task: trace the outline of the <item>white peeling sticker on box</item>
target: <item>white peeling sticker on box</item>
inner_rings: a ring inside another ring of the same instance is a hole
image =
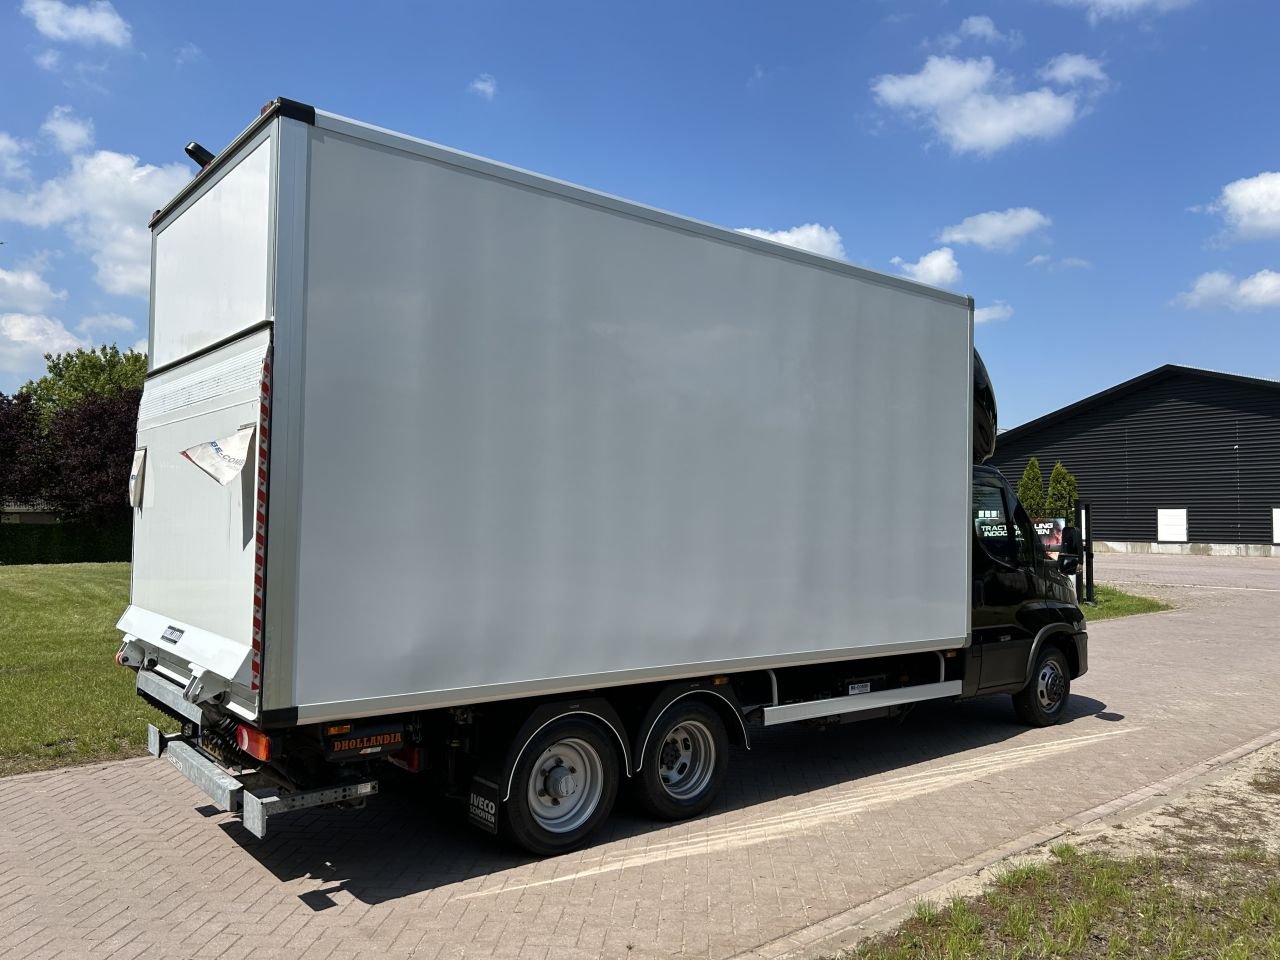
[[[256,427],[251,425],[242,428],[232,436],[202,443],[182,451],[182,455],[223,486],[238,476],[245,465],[250,446]]]

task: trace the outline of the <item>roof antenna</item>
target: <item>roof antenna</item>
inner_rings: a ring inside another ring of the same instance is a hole
[[[206,167],[215,159],[215,154],[197,142],[193,141],[186,145],[184,149],[187,156],[203,170]]]

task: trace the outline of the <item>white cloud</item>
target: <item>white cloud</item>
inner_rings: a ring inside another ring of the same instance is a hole
[[[873,91],[882,102],[891,107],[920,110],[941,108],[977,94],[989,85],[995,76],[995,62],[989,57],[962,60],[947,56],[930,56],[921,70],[915,74],[886,74],[875,79],[872,84]]]
[[[143,337],[133,344],[130,349],[141,354],[147,354],[149,345],[147,337]]]
[[[1073,256],[1057,259],[1045,254],[1039,254],[1032,257],[1026,262],[1026,266],[1033,267],[1044,267],[1051,271],[1057,271],[1063,269],[1089,269],[1093,268],[1093,263],[1086,259]]]
[[[482,73],[468,85],[468,90],[488,101],[492,101],[495,97],[498,90],[498,84],[496,79],[492,74]]]
[[[120,314],[112,313],[102,313],[83,317],[81,321],[76,328],[77,332],[86,337],[92,339],[95,334],[107,332],[115,332],[132,333],[135,328],[134,322],[129,318]]]
[[[1240,179],[1227,184],[1222,190],[1218,200],[1204,209],[1209,212],[1220,213],[1237,238],[1245,239],[1263,238],[1280,235],[1280,172],[1268,171],[1252,177]]]
[[[57,320],[41,314],[11,313],[0,313],[0,371],[15,373],[24,372],[37,365],[44,354],[66,352],[86,346],[85,342],[74,336]]]
[[[1058,5],[1085,9],[1090,22],[1095,24],[1101,20],[1109,18],[1116,19],[1130,17],[1146,13],[1163,13],[1188,6],[1196,0],[1054,0]]]
[[[938,241],[944,243],[973,244],[988,250],[999,249],[1011,249],[1033,232],[1048,227],[1051,223],[1050,218],[1034,208],[1020,207],[999,211],[989,211],[968,217],[959,223],[944,228],[938,235]]]
[[[997,29],[993,20],[988,15],[969,16],[960,24],[959,33],[964,36],[993,43],[1008,43],[1016,33],[1012,34],[1003,33]]]
[[[1109,79],[1100,61],[1081,54],[1063,53],[1053,58],[1037,73],[1043,80],[1063,86],[1074,86],[1086,83],[1091,83],[1105,86]]]
[[[754,228],[740,228],[738,232],[792,246],[821,255],[838,259],[845,259],[846,255],[840,234],[835,228],[813,223],[809,223],[785,230],[771,231]]]
[[[1236,311],[1255,310],[1267,308],[1280,307],[1280,272],[1264,269],[1250,276],[1240,279],[1229,273],[1218,271],[1203,274],[1197,278],[1190,289],[1177,297],[1175,301],[1189,308],[1210,307],[1226,307]]]
[[[975,324],[981,324],[989,322],[1004,321],[1014,316],[1014,310],[1006,301],[998,300],[991,305],[975,309],[974,318]]]
[[[920,282],[934,286],[945,286],[953,284],[961,278],[961,270],[950,247],[942,247],[926,254],[914,263],[904,261],[901,257],[894,257],[891,261],[905,275]]]
[[[30,175],[25,156],[28,151],[28,145],[4,132],[0,132],[0,179],[24,179]]]
[[[175,65],[180,68],[203,59],[203,51],[195,43],[187,42],[175,50]]]
[[[957,153],[991,154],[1024,139],[1049,139],[1062,133],[1075,122],[1080,112],[1077,92],[1057,92],[1047,87],[1018,92],[1009,77],[999,74],[991,57],[963,60],[948,56],[929,56],[922,70],[913,74],[886,74],[872,80],[872,92],[882,105],[924,121]]]
[[[74,42],[90,45],[99,43],[115,47],[127,47],[131,38],[131,28],[108,0],[94,0],[82,5],[66,3],[61,0],[24,0],[20,12],[33,21],[38,32],[50,40]]]
[[[1022,35],[1016,30],[1005,32],[999,30],[991,17],[984,15],[976,15],[965,18],[955,32],[943,35],[933,42],[947,50],[953,49],[967,40],[1006,45],[1013,49],[1023,42]]]
[[[37,55],[34,60],[38,67],[46,71],[53,72],[57,71],[61,64],[61,53],[55,49],[48,49]]]
[[[33,312],[45,309],[56,301],[66,300],[66,291],[54,290],[33,266],[27,265],[14,270],[0,269],[0,308],[28,312]]]
[[[72,108],[68,106],[55,106],[41,126],[41,131],[51,137],[62,152],[70,154],[78,153],[93,145],[94,139],[94,126],[91,120],[79,118],[73,115]]]
[[[22,191],[0,189],[0,219],[40,228],[62,227],[75,246],[88,254],[95,266],[97,284],[108,293],[146,297],[148,293],[150,265],[150,239],[147,225],[150,215],[191,179],[186,165],[172,164],[161,167],[141,163],[136,156],[101,150],[72,157],[70,171]]]

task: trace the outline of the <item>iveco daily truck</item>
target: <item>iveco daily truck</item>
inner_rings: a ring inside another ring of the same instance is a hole
[[[465,803],[471,822],[542,855],[574,848],[599,826],[624,788],[659,819],[689,818],[708,808],[725,778],[731,744],[749,745],[755,727],[881,717],[920,702],[1008,692],[1024,722],[1055,723],[1087,664],[1086,625],[1064,574],[1045,558],[1025,513],[998,472],[982,465],[995,444],[995,396],[974,350],[971,299],[640,205],[279,99],[154,216],[149,360],[129,493],[134,510],[132,585],[117,662],[136,671],[137,692],[174,720],[148,733],[151,747],[261,837],[270,819],[306,806],[364,804],[390,764],[423,776]]]

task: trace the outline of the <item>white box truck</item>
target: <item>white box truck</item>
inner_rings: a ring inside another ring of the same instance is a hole
[[[752,726],[885,716],[922,700],[1011,692],[1025,720],[1050,724],[1065,710],[1071,680],[1087,668],[1085,624],[1064,576],[1047,561],[1003,478],[979,464],[994,440],[994,396],[973,351],[971,299],[587,190],[279,98],[154,218],[149,358],[129,494],[135,511],[131,597],[117,661],[137,672],[137,691],[176,720],[173,732],[150,729],[150,744],[260,837],[270,817],[309,805],[364,803],[388,762],[430,778],[466,803],[471,821],[544,855],[577,846],[600,824],[623,786],[663,819],[705,811],[724,778],[731,742],[749,746]]]

